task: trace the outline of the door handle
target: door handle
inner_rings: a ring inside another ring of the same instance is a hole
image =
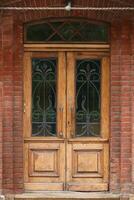
[[[26,103],[24,101],[23,106],[23,113],[27,112],[26,111]]]
[[[63,107],[61,107],[59,108],[60,118],[60,126],[59,137],[62,138],[63,138]]]
[[[74,108],[72,106],[70,109],[71,116],[70,114],[70,127],[71,125],[70,131],[70,135],[72,139],[74,136],[74,129],[73,125],[74,127],[73,121],[74,123]]]

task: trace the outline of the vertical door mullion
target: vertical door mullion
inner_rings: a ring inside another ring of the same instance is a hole
[[[23,107],[24,111],[23,109],[23,123],[24,137],[26,138],[31,137],[32,132],[30,131],[32,130],[31,125],[31,105],[32,91],[31,84],[32,80],[31,69],[32,71],[31,61],[32,53],[25,53],[24,58],[24,92]]]
[[[63,161],[64,163],[64,176],[63,174],[64,185],[63,190],[65,190],[66,180],[66,147],[66,53],[64,52],[59,52],[58,55],[58,65],[57,82],[57,133],[59,138],[63,138],[64,140],[64,153],[65,153]],[[62,162],[61,165],[63,165]]]
[[[101,137],[108,140],[109,138],[109,58],[107,57],[103,57],[102,60],[102,70],[101,87]]]
[[[69,139],[75,137],[75,53],[73,52],[67,52],[67,135],[66,150],[67,162],[66,160],[67,165],[66,170],[66,190],[68,190],[68,185],[71,181],[72,173],[71,169],[72,157],[72,144],[69,143]]]
[[[67,137],[68,139],[71,138],[75,137],[75,53],[73,52],[68,52],[67,55]]]
[[[65,52],[59,52],[58,55],[58,64],[57,83],[57,133],[59,134],[57,134],[59,138],[65,138],[66,136],[66,61]]]

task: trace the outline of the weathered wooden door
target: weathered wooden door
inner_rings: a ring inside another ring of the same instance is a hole
[[[89,56],[89,53],[77,52],[79,53],[73,53],[69,52],[67,55],[67,167],[66,172],[67,176],[66,183],[68,190],[85,191],[99,191],[108,190],[108,181],[109,147],[108,141],[109,129],[109,105],[108,101],[109,97],[109,67],[108,58],[102,57],[104,58],[93,57]]]
[[[25,190],[61,190],[84,191],[101,191],[108,190],[109,152],[109,77],[109,65],[108,58],[106,57],[91,56],[88,52],[61,52],[52,52],[32,53],[26,52],[24,58],[24,170]]]

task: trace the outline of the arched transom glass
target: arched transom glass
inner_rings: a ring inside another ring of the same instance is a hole
[[[25,37],[24,39],[26,43],[36,43],[57,42],[90,42],[108,42],[109,38],[108,29],[108,25],[104,23],[97,23],[90,21],[86,19],[81,19],[77,18],[77,19],[68,18],[64,19],[60,19],[48,19],[44,21],[40,22],[32,23],[26,25],[25,28]]]

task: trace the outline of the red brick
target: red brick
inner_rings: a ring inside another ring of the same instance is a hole
[[[12,16],[3,17],[2,28],[0,31],[0,42],[1,40],[1,30],[3,33],[3,40],[1,45],[3,46],[3,51],[0,51],[0,65],[4,66],[0,70],[0,80],[3,80],[4,91],[4,107],[1,104],[3,101],[0,101],[0,111],[4,108],[3,114],[3,133],[4,137],[0,137],[0,142],[3,138],[3,176],[4,180],[3,189],[5,191],[23,192],[23,147],[22,143],[23,139],[22,126],[22,116],[23,82],[23,23],[36,19],[40,19],[48,16],[55,16],[57,17],[61,15],[66,16],[66,12],[61,12],[38,13],[26,12],[23,15],[14,17],[14,21]],[[113,21],[111,24],[111,78],[110,86],[111,94],[110,103],[111,107],[110,120],[110,191],[117,192],[120,190],[124,192],[129,192],[132,185],[131,178],[134,185],[134,179],[131,174],[132,164],[131,160],[133,155],[133,164],[134,162],[134,145],[132,151],[131,146],[132,138],[134,143],[134,130],[132,133],[132,123],[134,123],[134,115],[132,119],[132,106],[134,112],[134,104],[131,98],[132,90],[131,86],[134,86],[134,82],[131,81],[132,71],[132,60],[134,63],[134,58],[130,57],[132,52],[134,56],[134,39],[130,38],[132,30],[130,23],[126,21],[122,22]],[[78,16],[85,16],[84,12],[72,12],[71,15]],[[2,187],[1,182],[2,175],[0,170],[0,188]],[[85,17],[90,16],[89,12],[87,12]],[[134,34],[134,24],[133,26],[133,36]],[[97,17],[94,13],[93,17]],[[0,120],[0,126],[2,123]],[[0,147],[1,149],[1,142]]]

